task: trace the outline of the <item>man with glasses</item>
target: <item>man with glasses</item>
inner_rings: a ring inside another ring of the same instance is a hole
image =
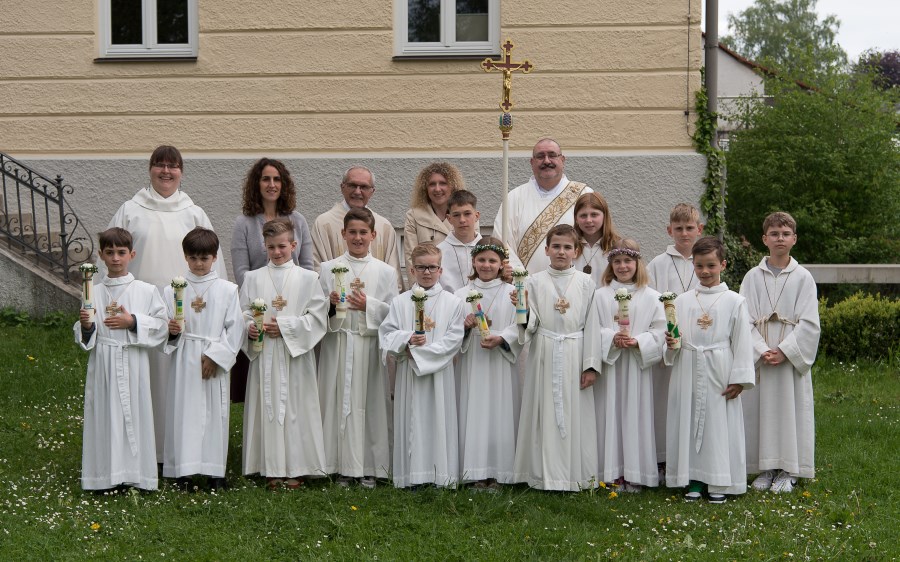
[[[329,210],[316,218],[311,229],[314,267],[318,272],[321,263],[337,258],[347,251],[346,245],[341,235],[344,217],[351,208],[366,208],[375,190],[374,176],[370,170],[363,166],[353,166],[344,173],[341,185],[343,200],[337,203]],[[402,279],[396,233],[390,222],[385,218],[374,212],[376,236],[370,246],[370,252],[373,257],[390,265],[398,271],[399,291],[403,292]]]
[[[542,250],[547,232],[557,224],[574,224],[573,206],[579,196],[593,191],[583,183],[571,181],[564,174],[565,158],[558,143],[551,138],[541,138],[534,147],[530,164],[534,173],[529,181],[511,191],[508,196],[510,215],[509,219],[511,240],[504,240],[511,250],[510,261],[512,265],[524,265],[530,273],[546,270],[549,265],[549,259]],[[502,208],[494,220],[494,236],[502,238],[503,234]]]

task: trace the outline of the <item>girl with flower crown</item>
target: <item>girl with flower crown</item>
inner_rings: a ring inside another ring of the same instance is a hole
[[[516,323],[516,308],[506,296],[515,288],[500,279],[503,261],[508,254],[500,240],[490,237],[481,239],[471,251],[473,271],[469,278],[469,283],[455,292],[456,296],[468,302],[469,312],[464,320],[465,334],[457,367],[460,382],[459,421],[461,476],[464,480],[475,481],[474,489],[495,491],[503,484],[514,483],[514,468],[516,437],[521,398],[516,362],[521,346],[518,342],[518,331]]]
[[[603,286],[596,291],[589,314],[585,337],[585,365],[603,373],[594,384],[600,477],[603,481],[615,483],[625,492],[640,492],[644,486],[656,487],[659,483],[654,426],[652,366],[661,361],[665,344],[666,319],[657,292],[648,287],[648,274],[637,243],[629,238],[616,243],[610,251],[602,278]]]

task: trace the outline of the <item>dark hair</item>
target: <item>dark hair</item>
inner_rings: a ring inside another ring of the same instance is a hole
[[[581,254],[581,247],[580,238],[576,230],[572,225],[564,224],[557,224],[548,231],[546,238],[546,247],[550,247],[552,236],[568,236],[572,238],[575,246],[576,257]]]
[[[178,168],[183,170],[183,159],[181,153],[176,147],[168,145],[161,145],[156,148],[151,155],[149,165],[150,168],[157,164],[175,164]]]
[[[793,233],[796,234],[797,226],[796,221],[789,213],[778,211],[770,214],[766,217],[763,223],[763,234],[766,234],[771,227],[785,227],[790,228]]]
[[[488,246],[495,246],[500,248],[504,248],[503,242],[497,238],[488,236],[490,237],[482,237],[476,244],[476,246],[473,252],[480,247],[482,247],[477,253],[473,253],[472,257],[474,262],[474,257],[477,255],[486,251],[490,251],[496,253],[500,258],[501,264],[507,258],[503,254],[497,253],[495,250],[488,248],[482,248]],[[474,269],[474,263],[473,264],[472,268],[472,272],[467,279],[474,280],[478,278],[477,273]],[[502,264],[498,274],[498,278],[502,278],[503,272]]]
[[[374,215],[368,208],[351,208],[345,215],[343,221],[343,228],[346,229],[350,221],[355,220],[363,222],[368,225],[372,232],[375,232],[375,220]]]
[[[289,233],[291,241],[295,241],[294,227],[293,222],[288,218],[284,217],[280,217],[269,221],[264,224],[262,230],[263,238],[266,239],[280,235],[284,233]]]
[[[725,261],[726,257],[726,249],[723,243],[715,236],[704,236],[697,241],[693,246],[691,252],[694,257],[711,253],[715,253],[720,262]]]
[[[453,209],[456,206],[460,206],[471,205],[475,210],[477,207],[477,198],[474,193],[464,189],[459,189],[461,190],[454,191],[451,195],[448,202],[448,211]]]
[[[290,215],[296,207],[296,187],[289,171],[281,161],[264,157],[255,162],[247,174],[243,185],[242,206],[242,213],[247,216],[254,216],[264,212],[259,184],[265,166],[272,166],[277,170],[281,178],[282,185],[280,195],[276,205],[276,213],[281,216]]]
[[[182,241],[182,245],[183,251],[186,256],[204,256],[209,255],[216,256],[219,249],[219,240],[215,232],[209,229],[198,226],[186,234]]]
[[[129,251],[133,251],[133,238],[131,233],[126,229],[119,227],[112,227],[98,234],[99,247],[101,251],[107,248],[114,247],[126,247]]]

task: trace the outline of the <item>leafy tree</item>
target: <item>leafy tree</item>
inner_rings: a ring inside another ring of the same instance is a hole
[[[893,88],[900,88],[900,51],[897,50],[882,52],[871,50],[862,54],[855,66],[856,72],[873,72],[875,76],[874,80],[877,87],[886,90]]]
[[[820,21],[815,9],[817,0],[756,0],[755,4],[735,15],[729,13],[728,22],[733,34],[721,38],[722,42],[743,56],[800,79],[815,82],[818,76],[827,75],[831,70],[844,66],[847,60],[846,54],[836,42],[840,21],[833,15],[829,15]]]
[[[884,92],[873,85],[873,76],[833,73],[815,90],[805,89],[790,81],[773,77],[767,84],[767,93],[773,95],[775,104],[747,103],[739,116],[730,116],[747,127],[732,134],[728,154],[728,185],[726,214],[729,231],[748,240],[761,249],[761,223],[768,213],[777,210],[789,211],[798,221],[799,238],[794,253],[798,260],[813,263],[891,263],[900,258],[900,146],[895,108],[898,90]]]

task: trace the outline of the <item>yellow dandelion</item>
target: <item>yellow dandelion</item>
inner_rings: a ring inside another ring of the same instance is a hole
[[[358,510],[358,507],[354,505],[352,505],[351,508],[351,510],[356,511]]]
[[[600,481],[599,483],[599,487],[604,489],[608,487],[604,481]]]
[[[99,523],[95,522],[94,522],[90,525],[90,529],[95,532],[99,530],[101,526]]]
[[[802,494],[803,497],[807,498],[811,497],[812,494],[808,491],[804,491]]]
[[[618,497],[618,495],[615,491],[611,491],[609,494],[609,499],[614,499]]]
[[[29,355],[27,355],[27,359],[30,361],[35,361],[35,358],[33,356]]]

